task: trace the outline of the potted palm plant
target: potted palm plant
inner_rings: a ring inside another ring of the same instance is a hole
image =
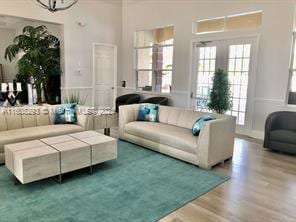
[[[12,44],[7,47],[5,51],[5,59],[11,61],[14,59],[19,58],[17,64],[18,69],[20,75],[22,75],[33,78],[37,93],[37,99],[38,103],[42,103],[42,92],[43,88],[47,89],[47,84],[52,75],[61,75],[59,49],[60,51],[59,39],[48,32],[46,26],[41,25],[36,27],[28,26],[24,27],[21,34],[15,37]]]

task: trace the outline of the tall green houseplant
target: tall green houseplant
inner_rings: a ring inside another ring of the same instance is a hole
[[[231,96],[230,89],[230,85],[228,77],[228,75],[224,70],[220,69],[219,69],[215,72],[213,80],[213,85],[212,89],[210,93],[210,101],[208,104],[209,109],[213,110],[220,114],[224,114],[224,113],[232,108],[232,103],[230,98]]]
[[[20,57],[17,63],[19,74],[25,76],[33,78],[37,93],[37,99],[38,103],[42,103],[42,93],[43,87],[46,88],[49,80],[52,75],[61,75],[60,63],[59,48],[59,39],[51,34],[47,31],[47,27],[42,25],[37,27],[27,26],[23,28],[22,34],[15,37],[12,44],[7,47],[5,51],[5,59],[11,61],[16,58]]]

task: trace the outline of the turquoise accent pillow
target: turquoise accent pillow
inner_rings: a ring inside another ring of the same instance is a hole
[[[204,115],[195,122],[192,128],[192,132],[194,136],[198,136],[200,133],[200,131],[205,124],[205,122],[213,120],[217,119],[215,118],[217,117],[210,115]]]
[[[73,124],[77,122],[76,112],[77,104],[63,104],[58,107],[57,108],[55,112],[55,124],[62,124],[71,123]]]
[[[158,122],[158,105],[156,104],[142,104],[144,105],[140,105],[139,110],[137,121],[141,121]]]

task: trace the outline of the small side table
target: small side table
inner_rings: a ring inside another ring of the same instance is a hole
[[[103,129],[104,129],[104,133],[105,135],[110,136],[110,128],[119,126],[118,125],[118,113],[117,113],[113,111],[105,111],[101,113],[99,111],[94,117],[94,130]]]

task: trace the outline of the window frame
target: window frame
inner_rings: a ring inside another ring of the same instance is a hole
[[[292,39],[293,37],[292,42],[292,51],[290,61],[291,59],[290,63],[289,72],[289,83],[288,92],[295,92],[293,91],[292,90],[292,84],[293,72],[296,72],[296,64],[294,64],[294,60],[296,52],[295,45],[296,47],[296,31],[294,31],[293,34]],[[295,69],[294,67],[295,65]]]
[[[171,72],[171,77],[173,77],[174,69],[174,43],[172,44],[154,44],[150,46],[141,46],[137,47],[134,43],[134,64],[135,82],[136,90],[138,91],[150,93],[163,94],[168,94],[168,95],[172,93],[172,79],[171,82],[171,90],[168,92],[156,91],[156,78],[157,72]],[[166,47],[171,47],[173,48],[172,59],[172,68],[168,69],[158,68],[159,67],[154,68],[153,65],[153,57],[152,60],[152,65],[151,69],[144,69],[138,68],[138,50],[143,49],[152,49],[152,52],[160,48],[164,48]],[[141,71],[151,71],[152,73],[152,89],[153,90],[149,91],[144,90],[138,86],[138,72],[140,72]],[[135,39],[136,37],[136,33],[135,31],[134,38]],[[165,26],[162,28],[168,27],[170,26]]]
[[[296,104],[292,103],[289,103],[290,92],[291,93],[296,93],[296,92],[292,91],[292,87],[293,73],[296,73],[296,64],[294,65],[294,61],[296,54],[296,48],[295,50],[296,44],[296,30],[293,31],[292,40],[292,45],[290,59],[289,67],[288,82],[287,92],[286,99],[286,106],[290,106],[295,107],[296,105]],[[295,66],[295,68],[293,67]],[[295,62],[296,63],[296,60]]]

